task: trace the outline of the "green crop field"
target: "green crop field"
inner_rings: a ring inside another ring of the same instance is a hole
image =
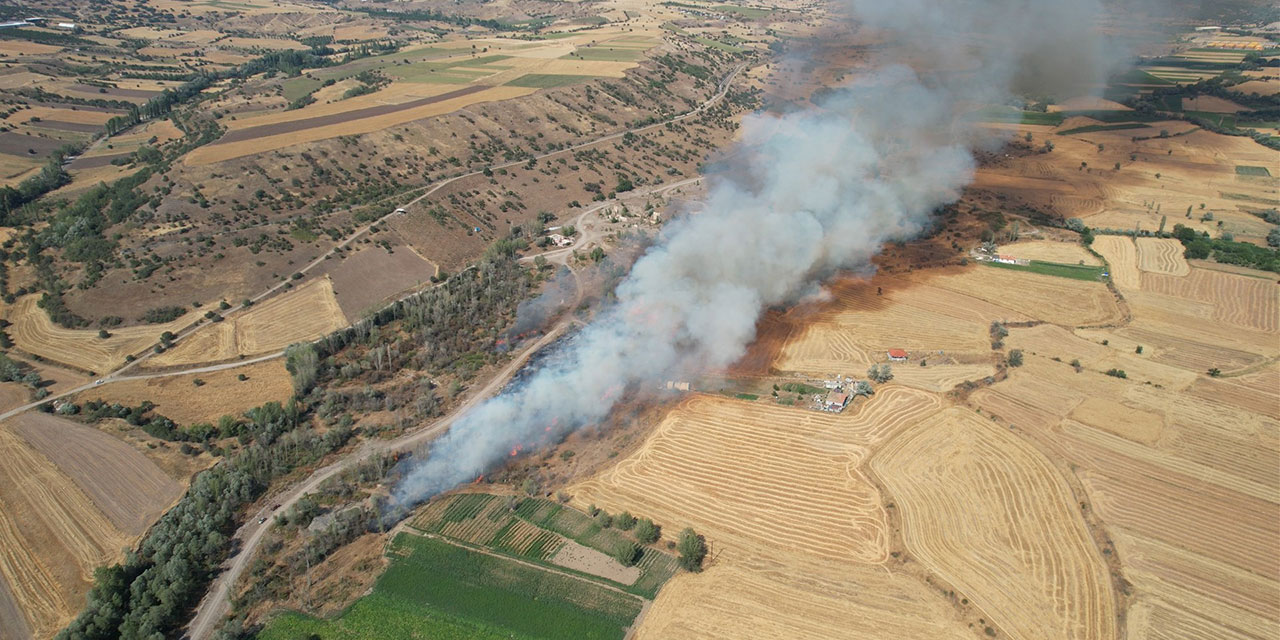
[[[710,7],[711,10],[726,13],[739,15],[746,18],[756,19],[772,15],[772,10],[737,5],[723,4]]]
[[[1111,79],[1113,83],[1122,84],[1149,85],[1160,85],[1165,86],[1175,84],[1167,80],[1160,78],[1140,69],[1132,69]]]
[[[598,584],[458,547],[443,541],[402,533],[395,538],[389,554],[393,562],[375,584],[372,594],[360,600],[334,620],[323,620],[295,613],[282,614],[271,621],[258,637],[264,640],[293,640],[315,634],[324,640],[364,638],[410,639],[493,638],[541,639],[573,638],[606,640],[622,638],[643,606],[640,598],[608,589]]]
[[[1149,128],[1149,125],[1141,123],[1121,123],[1117,124],[1097,125],[1088,125],[1057,132],[1060,135],[1070,135],[1084,133],[1107,131],[1143,128]]]
[[[1205,120],[1223,128],[1232,129],[1236,128],[1236,119],[1234,114],[1199,111],[1184,111],[1185,115]]]
[[[589,580],[609,585],[648,599],[654,598],[663,584],[673,576],[678,566],[673,556],[651,547],[643,547],[636,565],[642,572],[633,584],[628,585],[556,565],[553,561],[555,554],[571,541],[615,557],[618,552],[634,548],[635,540],[631,534],[618,529],[605,527],[588,514],[550,500],[530,498],[520,500],[513,509],[508,509],[506,499],[486,494],[474,493],[449,496],[440,499],[447,502],[418,516],[411,524],[414,528],[425,533],[440,535],[474,548],[482,548],[558,571],[578,575]],[[542,530],[528,538],[531,526]]]
[[[595,76],[577,75],[547,74],[526,74],[505,84],[512,86],[534,88],[551,88],[565,86],[583,82],[589,80]]]
[[[594,47],[580,47],[573,53],[561,57],[565,59],[575,59],[595,61],[633,62],[642,59],[645,49],[635,48],[612,48],[605,46],[596,46]]]
[[[1102,279],[1102,274],[1107,272],[1107,267],[1082,265],[1076,265],[1039,261],[1033,261],[1028,265],[1022,265],[993,262],[984,262],[982,263],[992,267],[1021,271],[1026,271],[1046,275],[1089,281],[1096,281]]]
[[[1061,124],[1064,118],[1061,113],[1053,113],[1034,111],[1025,111],[1004,107],[989,107],[978,111],[978,118],[984,122],[996,122],[1020,124],[1057,126]]]
[[[741,53],[747,50],[744,48],[709,38],[701,36],[697,36],[692,39],[707,46],[731,53]]]
[[[1267,167],[1260,166],[1236,165],[1235,167],[1235,171],[1238,175],[1249,176],[1270,177],[1271,173]]]

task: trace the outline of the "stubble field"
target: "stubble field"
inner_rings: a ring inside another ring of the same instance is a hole
[[[50,637],[80,609],[95,567],[118,560],[120,555],[181,493],[183,488],[133,447],[98,430],[56,417],[38,413],[19,416],[0,426],[0,447],[6,462],[0,466],[0,580],[23,615],[21,621],[9,616],[0,632],[7,637],[19,637],[23,627],[38,637]]]
[[[128,355],[141,353],[156,342],[164,331],[176,332],[197,320],[188,314],[166,324],[141,325],[115,329],[107,339],[100,338],[97,329],[68,329],[54,324],[45,311],[37,306],[38,295],[28,295],[18,300],[6,310],[6,319],[12,323],[8,331],[18,348],[29,353],[82,370],[103,373],[120,366]]]
[[[218,362],[243,357],[265,354],[280,350],[293,343],[317,338],[346,325],[346,318],[334,295],[332,282],[328,277],[314,278],[306,284],[270,298],[221,322],[205,326],[168,351],[149,360],[149,364],[160,367]]]

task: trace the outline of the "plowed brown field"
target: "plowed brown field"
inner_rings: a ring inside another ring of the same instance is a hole
[[[0,447],[5,463],[0,466],[0,573],[26,616],[28,625],[36,637],[47,637],[66,624],[82,604],[90,583],[92,568],[116,559],[131,538],[119,531],[83,491],[48,459],[29,446],[6,428],[0,428]]]

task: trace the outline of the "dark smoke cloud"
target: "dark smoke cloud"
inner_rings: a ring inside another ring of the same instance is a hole
[[[886,63],[824,97],[816,107],[783,115],[756,114],[744,118],[742,147],[734,156],[735,169],[709,178],[708,194],[702,212],[673,221],[617,288],[617,301],[536,372],[456,421],[396,487],[394,507],[405,508],[484,473],[514,449],[601,420],[625,391],[660,382],[676,371],[725,367],[744,354],[763,308],[793,302],[814,292],[821,280],[840,269],[864,269],[884,242],[915,237],[930,224],[930,212],[957,199],[974,172],[973,148],[990,143],[990,135],[961,115],[981,104],[1002,102],[1021,91],[1073,90],[1098,84],[1113,66],[1093,28],[1099,9],[1097,2],[1052,0],[848,0],[847,9],[860,25],[886,31],[893,42],[886,55],[913,61],[935,59],[958,72],[931,74],[927,83],[909,66]]]

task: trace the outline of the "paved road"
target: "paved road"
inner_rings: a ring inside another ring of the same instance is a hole
[[[280,505],[275,509],[262,508],[237,530],[234,539],[240,542],[239,550],[212,585],[199,605],[184,637],[194,640],[208,640],[228,612],[230,588],[244,571],[271,523],[270,518],[275,514],[286,510],[304,495],[315,490],[327,479],[372,455],[411,450],[430,441],[444,431],[458,417],[498,392],[525,363],[531,355],[560,336],[575,320],[572,314],[566,314],[553,329],[518,355],[487,384],[449,414],[413,432],[391,441],[367,441],[357,450],[323,468],[264,502]],[[735,77],[747,66],[743,63],[735,67],[721,80],[715,93],[690,112],[647,126],[625,130],[535,157],[542,159],[622,137],[628,133],[638,133],[697,116],[723,99]],[[110,380],[158,377],[219,370],[247,364],[252,361],[241,361],[201,368],[125,378],[118,375],[145,359],[147,355],[107,376]],[[346,239],[299,270],[305,275],[337,250],[351,244],[373,227],[398,214],[392,212],[359,229]],[[484,171],[473,171],[440,182],[403,206],[406,210],[454,181],[482,174]],[[671,189],[696,182],[699,178],[691,178],[680,182],[652,187],[651,192]],[[287,281],[281,281],[251,299],[256,302],[285,286]],[[550,259],[567,260],[573,248],[546,252]],[[581,223],[587,215],[613,203],[607,202],[585,210],[577,219]],[[495,169],[520,165],[528,160],[520,160],[489,167]],[[39,404],[34,403],[1,415],[0,419]],[[95,386],[90,384],[56,396],[60,397]],[[259,361],[281,356],[275,353],[252,360]],[[267,523],[259,524],[258,519],[268,517]],[[583,294],[579,286],[578,298]]]
[[[533,344],[527,347],[484,386],[451,412],[422,428],[390,441],[366,441],[360,448],[337,461],[314,472],[304,480],[262,502],[280,506],[273,509],[265,507],[256,512],[235,533],[234,539],[240,541],[240,551],[232,557],[224,572],[217,578],[198,607],[185,635],[192,640],[206,640],[229,611],[229,590],[246,568],[263,536],[272,524],[271,519],[275,514],[286,511],[301,497],[314,491],[326,480],[371,456],[400,451],[410,451],[428,442],[446,430],[453,421],[496,393],[519,371],[533,354],[559,337],[574,321],[572,314],[567,314],[553,328]],[[259,524],[257,519],[267,517],[267,522]]]

